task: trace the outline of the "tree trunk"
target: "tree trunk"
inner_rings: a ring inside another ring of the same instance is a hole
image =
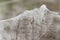
[[[45,5],[43,5],[39,8],[38,8],[28,11],[28,10],[17,16],[13,18],[8,19],[0,21],[0,40],[60,40],[60,21],[57,20],[60,20],[59,17],[60,19],[60,17],[57,12],[49,11],[51,10],[47,9]]]

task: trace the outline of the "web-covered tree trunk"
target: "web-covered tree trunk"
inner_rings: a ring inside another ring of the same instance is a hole
[[[57,12],[49,11],[51,10],[47,9],[45,5],[43,5],[39,8],[38,8],[28,11],[28,10],[17,16],[13,18],[8,19],[0,21],[0,40],[60,40],[60,17]]]

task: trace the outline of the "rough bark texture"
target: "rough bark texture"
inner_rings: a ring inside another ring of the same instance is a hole
[[[21,14],[13,18],[0,21],[0,40],[60,40],[60,18],[59,20],[60,17],[57,12],[53,12],[47,9],[45,5],[43,5],[39,8],[38,8],[28,11],[28,10]]]

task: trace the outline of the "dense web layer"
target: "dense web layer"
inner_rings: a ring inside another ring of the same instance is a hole
[[[8,19],[0,21],[0,40],[59,40],[60,38],[60,14],[59,16],[57,12],[50,11],[45,5],[43,5],[39,8],[36,8],[32,10],[27,10],[21,14],[15,17]]]

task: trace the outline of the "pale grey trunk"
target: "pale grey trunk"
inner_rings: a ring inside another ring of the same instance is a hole
[[[59,31],[60,27],[60,22],[58,22],[60,19],[59,20],[60,17],[57,12],[53,12],[47,9],[45,5],[42,5],[41,7],[37,9],[37,8],[30,11],[26,11],[23,13],[13,18],[0,21],[0,40],[60,40],[60,29]]]

